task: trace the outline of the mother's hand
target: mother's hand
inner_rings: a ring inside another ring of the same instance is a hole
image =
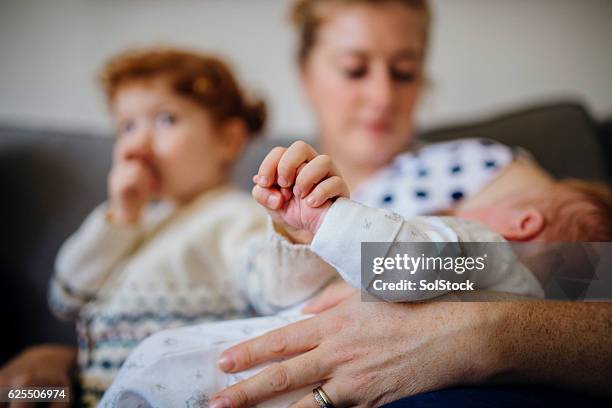
[[[225,350],[219,362],[220,367],[228,372],[236,372],[279,358],[294,357],[272,365],[253,377],[219,392],[213,399],[212,408],[249,407],[283,393],[319,382],[336,407],[355,406],[374,407],[414,394],[461,384],[479,383],[487,376],[494,354],[485,352],[490,347],[483,347],[482,336],[496,330],[495,313],[485,312],[484,303],[463,303],[441,302],[402,304],[375,302],[361,302],[360,293],[356,293],[341,304],[312,318],[298,322]],[[297,407],[318,407],[310,393],[297,403]]]

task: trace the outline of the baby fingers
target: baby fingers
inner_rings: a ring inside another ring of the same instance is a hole
[[[293,191],[296,196],[300,198],[304,198],[311,192],[315,185],[319,183],[326,178],[338,175],[338,173],[329,155],[318,155],[311,161],[300,168],[296,179]]]
[[[262,187],[271,187],[276,183],[277,169],[279,162],[287,149],[283,147],[275,147],[268,153],[260,165],[257,176],[256,174],[252,181]]]
[[[283,195],[278,189],[261,187],[260,185],[255,185],[252,190],[252,195],[255,200],[261,205],[271,210],[277,210],[282,207],[284,203],[284,199]]]
[[[348,187],[344,181],[340,176],[333,176],[319,183],[307,197],[306,202],[309,206],[315,208],[321,206],[328,200],[340,197],[349,197],[349,191]]]
[[[308,144],[302,141],[297,141],[291,145],[281,157],[277,169],[277,182],[280,187],[292,187],[299,169],[304,163],[307,163],[317,157],[317,152]]]

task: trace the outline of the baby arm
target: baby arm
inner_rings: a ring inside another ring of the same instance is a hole
[[[271,217],[275,229],[293,242],[303,244],[309,244],[325,215],[335,199],[342,197],[349,197],[349,189],[342,177],[329,156],[319,154],[309,145],[301,141],[293,143],[289,148],[276,147],[268,154],[260,166],[258,174],[253,177],[255,185],[252,191],[254,199],[267,209]]]
[[[318,155],[312,147],[303,142],[297,142],[288,148],[277,147],[271,151],[263,161],[257,174],[253,179],[256,184],[253,189],[253,196],[270,214],[267,230],[267,239],[253,240],[249,246],[246,284],[249,298],[260,313],[269,314],[308,299],[337,275],[334,268],[310,250],[309,244],[322,214],[330,207],[333,199],[338,196],[348,196],[348,189],[328,156]]]
[[[383,242],[388,243],[411,242],[490,242],[495,244],[488,246],[491,251],[488,255],[486,273],[474,273],[470,275],[476,289],[485,289],[539,297],[543,296],[542,288],[533,274],[520,263],[505,240],[500,236],[479,223],[452,217],[417,217],[405,218],[388,211],[371,208],[347,199],[339,199],[330,208],[315,235],[311,247],[313,251],[336,268],[345,281],[357,288],[367,289],[368,282],[361,283],[361,242]],[[441,295],[447,291],[401,291],[401,298],[393,300],[409,301],[420,300]],[[419,270],[411,278],[416,281],[428,278],[431,272]],[[470,254],[470,246],[462,245],[463,256],[482,256],[482,254]]]

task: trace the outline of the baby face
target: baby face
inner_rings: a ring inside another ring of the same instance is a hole
[[[118,137],[115,148],[115,157],[127,160],[141,160],[154,178],[158,187],[157,196],[181,202],[189,201],[201,192],[222,182],[224,175],[223,163],[228,160],[223,144],[223,138],[214,122],[204,109],[194,102],[173,92],[164,80],[155,80],[134,82],[120,87],[111,105],[118,131]]]
[[[468,211],[456,212],[455,216],[462,218],[478,221],[495,231],[503,235],[510,220],[515,216],[517,209],[516,203],[512,202],[514,200],[510,200],[506,201],[501,201],[497,204]]]
[[[546,203],[552,197],[548,192],[521,190],[505,197],[490,205],[472,210],[468,211],[458,211],[453,215],[463,218],[478,221],[501,235],[508,240],[515,240],[519,241],[534,240],[541,235],[546,225],[545,216]]]
[[[565,240],[576,231],[577,226],[572,220],[580,219],[584,221],[593,214],[593,205],[578,192],[571,188],[557,183],[548,189],[536,191],[523,190],[505,197],[492,205],[469,211],[455,213],[456,216],[481,222],[508,240],[523,241],[560,242]]]

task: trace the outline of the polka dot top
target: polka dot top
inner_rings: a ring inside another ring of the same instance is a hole
[[[513,161],[516,152],[511,148],[487,139],[466,139],[427,145],[417,150],[398,155],[390,165],[380,171],[352,194],[351,199],[372,207],[387,209],[406,217],[428,214],[450,209],[461,200],[475,194],[500,174],[501,170]]]

